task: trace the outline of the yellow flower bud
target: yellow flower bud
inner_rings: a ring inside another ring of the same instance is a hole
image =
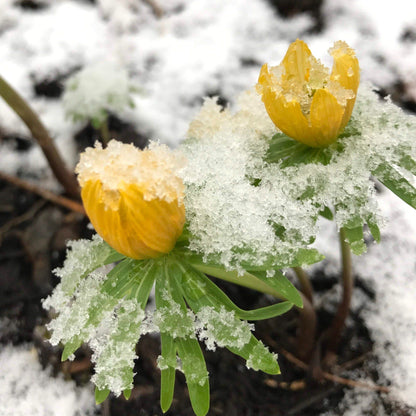
[[[313,147],[324,147],[334,142],[349,121],[355,101],[360,78],[359,65],[354,50],[342,41],[335,42],[334,46],[329,50],[334,60],[332,72],[313,56],[306,43],[301,40],[297,40],[290,45],[284,58],[279,66],[269,68],[265,63],[261,69],[257,86],[257,90],[261,95],[267,112],[274,123],[282,132],[300,142]]]
[[[98,142],[94,148],[89,148],[82,154],[76,170],[82,190],[81,194],[86,212],[97,233],[118,252],[135,259],[156,258],[171,251],[182,231],[185,221],[185,209],[183,203],[184,185],[176,173],[184,161],[165,146],[153,143],[146,149],[142,151],[131,145],[120,143],[113,140],[109,142],[108,147],[104,150]]]

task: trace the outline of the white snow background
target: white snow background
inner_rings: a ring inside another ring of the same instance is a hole
[[[299,37],[306,41],[315,55],[330,65],[326,51],[338,39],[344,40],[356,50],[362,70],[362,78],[388,91],[399,80],[403,85],[408,99],[416,100],[416,6],[413,0],[324,0],[322,7],[323,29],[318,33],[311,31],[316,22],[307,14],[298,14],[290,19],[282,19],[266,0],[157,0],[164,13],[161,18],[156,17],[146,2],[138,0],[96,0],[95,4],[85,0],[38,0],[46,6],[38,10],[23,10],[12,0],[0,0],[0,72],[30,103],[40,115],[69,165],[73,168],[78,157],[72,136],[83,127],[65,118],[61,100],[35,96],[34,83],[70,74],[76,69],[101,62],[109,62],[126,70],[139,91],[133,95],[135,107],[119,114],[120,118],[133,124],[138,131],[172,146],[177,145],[184,136],[190,121],[201,105],[203,95],[220,95],[232,104],[239,93],[256,83],[260,67],[264,63],[279,64],[290,42]],[[377,303],[365,305],[364,313],[367,325],[375,342],[375,352],[382,358],[378,369],[384,379],[392,383],[392,396],[416,410],[416,316],[414,309],[416,294],[416,212],[386,190],[381,196],[383,213],[390,221],[382,231],[382,242],[360,258],[354,257],[354,266],[357,274],[375,289]],[[92,399],[85,398],[91,391],[78,389],[60,379],[50,379],[30,354],[22,348],[1,347],[0,356],[0,415],[60,416],[86,414],[93,409]],[[16,152],[9,144],[0,141],[0,170],[14,174],[18,172],[37,177],[43,185],[55,190],[59,189],[38,146],[32,146],[26,153]],[[355,416],[365,414],[374,404],[371,393],[350,391],[334,415],[345,409],[344,415]],[[2,100],[0,106],[0,130],[3,135],[16,135],[29,138],[27,129]],[[339,259],[335,232],[329,226],[316,245],[327,257],[328,270],[338,270]],[[19,387],[19,380],[23,377],[32,384]],[[62,398],[64,390],[71,397]]]

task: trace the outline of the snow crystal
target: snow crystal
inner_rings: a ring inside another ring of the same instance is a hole
[[[254,329],[254,325],[241,320],[235,316],[234,311],[227,311],[223,305],[218,312],[212,307],[204,307],[199,310],[197,314],[197,320],[196,325],[198,336],[201,341],[205,341],[206,346],[210,350],[215,350],[217,345],[220,347],[235,347],[241,349],[251,340],[251,333]]]
[[[9,28],[14,25],[15,22],[17,17],[17,12],[12,7],[14,0],[3,0],[0,4],[0,32]]]
[[[374,184],[370,179],[372,172],[385,163],[395,166],[399,165],[404,156],[416,158],[416,144],[412,138],[416,135],[416,118],[405,113],[388,101],[381,101],[368,85],[363,84],[359,89],[357,101],[351,121],[344,135],[327,150],[331,157],[328,164],[308,163],[284,167],[277,163],[265,163],[264,158],[271,129],[262,116],[257,120],[260,98],[251,92],[246,94],[242,102],[242,109],[233,114],[227,109],[223,111],[213,100],[207,100],[200,113],[191,124],[188,139],[182,147],[188,159],[188,164],[181,172],[186,188],[185,205],[191,233],[190,248],[208,256],[215,254],[226,267],[238,267],[241,262],[248,261],[259,265],[266,257],[267,253],[291,261],[290,247],[300,247],[314,239],[318,231],[315,221],[320,211],[327,207],[336,207],[335,219],[339,227],[347,226],[351,228],[361,225],[365,221],[381,224]],[[276,226],[284,230],[283,236],[277,235]],[[252,249],[253,257],[247,252]]]
[[[264,164],[263,158],[268,146],[266,136],[276,131],[268,117],[260,98],[253,90],[244,94],[240,101],[241,109],[234,114],[224,111],[211,100],[207,100],[200,113],[191,124],[189,138],[182,147],[189,164],[180,172],[186,187],[185,204],[191,235],[190,248],[206,255],[217,254],[225,267],[238,267],[241,262],[248,261],[258,265],[264,262],[266,257],[275,254],[286,255],[289,262],[291,257],[290,249],[302,246],[302,242],[309,241],[314,232],[313,216],[317,213],[316,208],[307,201],[297,201],[288,194],[283,178],[275,177],[256,182]],[[275,223],[282,225],[287,230],[285,242],[276,236]]]
[[[95,406],[93,393],[90,387],[84,388],[76,387],[75,381],[66,381],[61,377],[52,377],[49,370],[42,370],[35,349],[29,345],[20,347],[4,346],[0,352],[0,386],[0,414],[18,416],[76,416],[81,415],[86,416],[95,414]]]
[[[76,169],[81,186],[90,181],[101,181],[104,190],[117,192],[122,188],[132,184],[136,185],[142,189],[144,199],[149,200],[157,198],[171,202],[176,200],[181,204],[183,196],[183,183],[176,173],[185,163],[184,159],[176,152],[171,150],[165,145],[161,145],[155,142],[151,142],[146,150],[141,150],[130,144],[126,144],[112,140],[104,150],[98,141],[93,148],[87,148],[81,157]]]
[[[136,88],[130,80],[127,71],[123,68],[118,66],[113,63],[104,61],[88,66],[71,76],[65,83],[65,91],[62,98],[65,111],[67,115],[75,121],[87,121],[91,120],[98,126],[102,124],[107,118],[109,112],[117,114],[121,113],[126,107],[133,105],[131,94]]]

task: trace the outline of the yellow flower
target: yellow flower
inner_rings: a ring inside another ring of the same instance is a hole
[[[261,95],[266,109],[273,122],[282,132],[300,142],[313,147],[324,147],[334,142],[349,121],[355,101],[360,78],[359,65],[354,50],[342,41],[335,42],[334,46],[329,50],[334,60],[332,72],[313,56],[306,43],[298,39],[290,45],[284,58],[279,66],[270,68],[265,63],[261,69],[257,86],[257,90]]]
[[[113,248],[126,256],[136,259],[156,258],[171,251],[182,231],[185,220],[185,209],[183,203],[184,185],[176,173],[183,161],[165,146],[152,143],[149,148],[142,151],[132,146],[112,140],[104,150],[98,142],[94,148],[89,148],[83,153],[76,169],[82,190],[81,194],[86,212],[97,233]]]

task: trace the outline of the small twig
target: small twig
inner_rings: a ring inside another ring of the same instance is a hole
[[[39,200],[27,211],[21,215],[14,218],[13,218],[2,226],[0,228],[0,246],[2,243],[3,239],[3,235],[5,235],[9,230],[18,225],[28,220],[33,218],[36,213],[45,205],[45,200]],[[0,175],[1,177],[1,172]]]
[[[53,203],[64,207],[72,211],[85,215],[85,210],[81,204],[68,198],[63,197],[56,194],[52,192],[39,187],[31,183],[16,177],[7,174],[0,171],[0,179],[33,193],[34,193],[49,201]]]
[[[56,178],[61,184],[69,195],[76,198],[79,198],[79,188],[75,176],[67,168],[63,160],[47,130],[35,112],[17,91],[15,91],[0,75],[0,95],[5,101],[16,113],[26,125],[34,138],[40,146]]]
[[[157,18],[161,18],[163,15],[163,11],[161,7],[159,6],[155,0],[142,0],[149,6],[150,6],[153,12]]]
[[[357,388],[361,388],[385,393],[389,393],[390,389],[384,386],[374,385],[342,377],[323,371],[322,374],[325,379],[333,382],[339,384],[346,385],[350,387]],[[279,347],[279,353],[281,353],[286,359],[305,371],[308,371],[309,366],[289,352]]]

